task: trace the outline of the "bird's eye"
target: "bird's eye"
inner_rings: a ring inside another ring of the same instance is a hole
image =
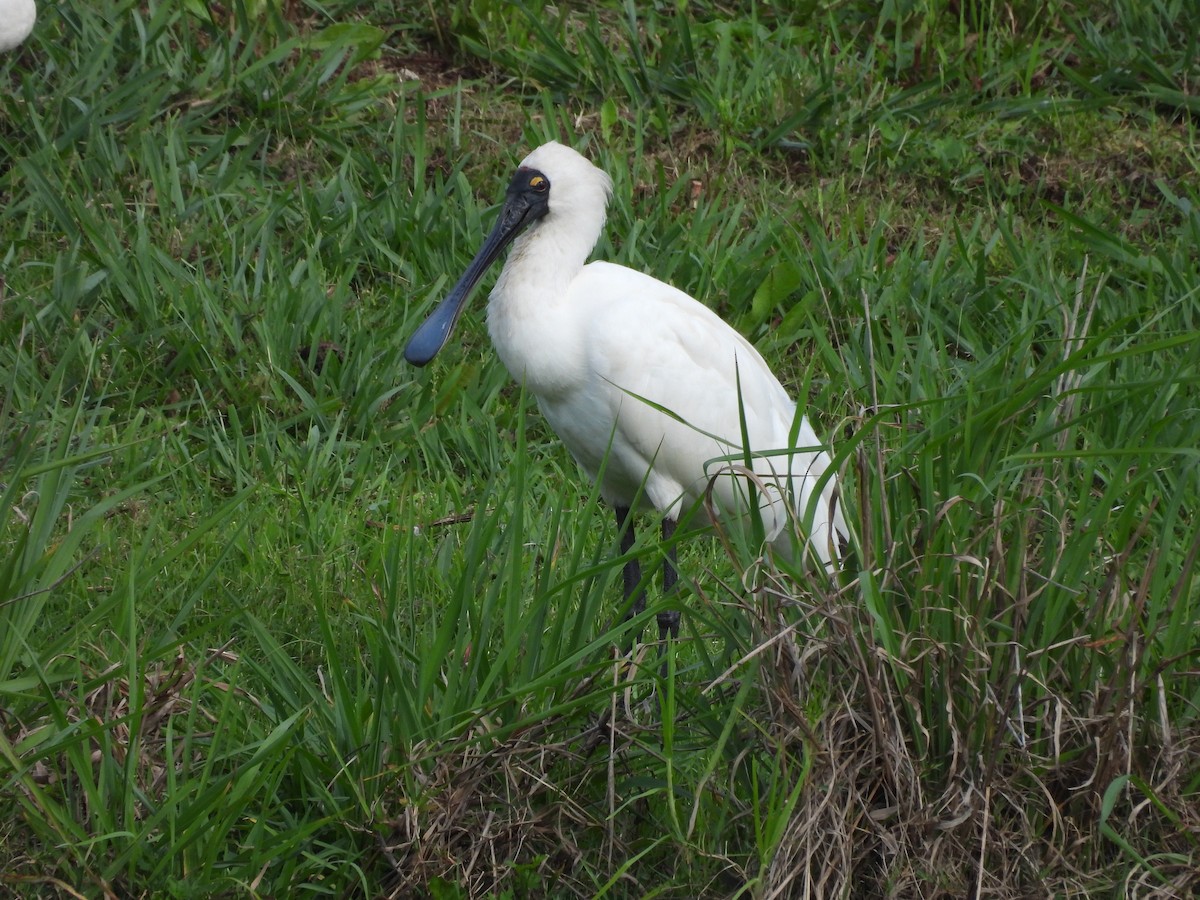
[[[531,189],[540,192],[545,192],[549,187],[549,182],[545,177],[539,174],[540,175],[533,175],[529,180],[528,184]]]

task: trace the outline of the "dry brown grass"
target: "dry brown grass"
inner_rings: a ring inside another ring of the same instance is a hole
[[[758,623],[762,708],[757,715],[773,745],[795,757],[797,774],[805,750],[812,761],[759,897],[1013,898],[1094,896],[1101,891],[1129,897],[1185,898],[1200,890],[1200,807],[1193,782],[1200,769],[1200,732],[1193,722],[1181,729],[1168,720],[1165,709],[1141,705],[1154,691],[1129,679],[1133,666],[1119,668],[1081,707],[1071,685],[1025,684],[1025,691],[1007,692],[1001,684],[1019,684],[1029,674],[995,667],[990,654],[1009,653],[1005,647],[935,645],[922,635],[908,634],[896,658],[871,639],[874,629],[867,611],[834,595],[801,607],[794,586],[780,579],[743,610]],[[967,658],[961,683],[943,685],[944,695],[930,700],[923,692],[947,656]],[[1133,628],[1120,637],[1132,662],[1144,641]],[[979,707],[991,705],[993,730],[980,745]],[[1152,865],[1132,865],[1137,855],[1153,856]]]
[[[386,817],[387,832],[380,839],[380,848],[392,871],[383,896],[398,898],[413,896],[437,878],[457,885],[470,897],[486,897],[521,880],[515,861],[521,861],[534,879],[568,896],[591,896],[590,883],[572,874],[585,856],[580,839],[596,844],[596,836],[606,833],[602,813],[574,798],[589,792],[579,784],[590,777],[571,735],[563,736],[572,726],[566,718],[554,716],[503,740],[491,741],[482,725],[448,746],[417,745],[412,753],[427,758],[409,769],[419,774],[414,790],[401,792]],[[610,860],[623,858],[624,848],[618,842],[610,843]]]

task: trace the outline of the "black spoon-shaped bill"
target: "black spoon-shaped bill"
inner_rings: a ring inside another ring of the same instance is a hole
[[[540,174],[523,169],[519,170],[508,190],[505,204],[496,224],[458,282],[410,338],[405,350],[405,359],[413,365],[423,366],[429,363],[446,344],[473,290],[488,268],[523,230],[549,210],[546,192],[530,186]]]

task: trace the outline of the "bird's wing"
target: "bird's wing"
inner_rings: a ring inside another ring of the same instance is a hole
[[[760,474],[793,477],[796,508],[805,511],[830,461],[807,420],[796,421],[796,406],[755,347],[707,307],[682,292],[643,273],[607,263],[592,263],[572,283],[567,302],[577,306],[586,331],[587,365],[613,389],[605,393],[605,410],[595,412],[617,422],[608,464],[624,467],[626,479],[640,479],[653,467],[645,487],[653,506],[667,510],[680,499],[692,501],[703,492],[708,478],[720,465],[713,458],[741,453],[743,422],[751,451],[761,455],[796,447],[798,452],[756,458],[753,469]],[[736,503],[731,485],[718,492],[718,502]],[[569,426],[554,425],[570,447]],[[789,440],[793,428],[799,428],[794,444]],[[833,490],[829,479],[821,493]]]

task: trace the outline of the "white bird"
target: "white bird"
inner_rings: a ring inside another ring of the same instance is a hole
[[[602,261],[585,264],[602,231],[613,186],[610,177],[573,149],[551,141],[526,156],[509,185],[500,218],[459,282],[413,335],[404,352],[408,362],[423,367],[443,348],[476,283],[509,243],[513,246],[489,299],[487,318],[491,340],[507,370],[533,394],[548,422],[589,477],[600,480],[601,496],[616,509],[623,554],[632,549],[632,508],[653,508],[663,513],[663,540],[671,536],[678,516],[712,488],[714,506],[723,519],[745,517],[752,501],[759,507],[769,541],[787,554],[808,553],[827,568],[836,563],[848,535],[830,459],[809,423],[755,348],[710,309],[678,289],[640,272]],[[632,560],[622,573],[626,599],[635,615],[645,609],[638,564]],[[659,614],[660,640],[678,635],[678,611]],[[676,583],[673,551],[664,562],[664,592]],[[746,477],[748,459],[756,477]]]
[[[0,52],[5,52],[19,46],[31,32],[36,20],[36,9],[35,0],[0,0]]]

